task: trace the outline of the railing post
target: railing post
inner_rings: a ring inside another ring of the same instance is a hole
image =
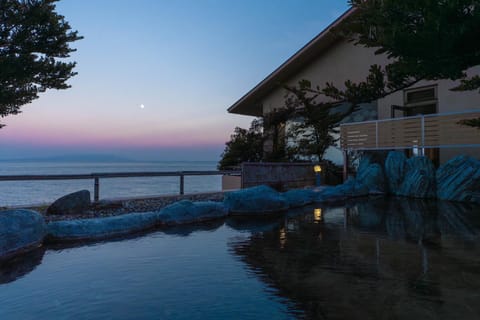
[[[99,177],[95,177],[94,180],[94,202],[98,202],[99,200],[99,187],[100,189],[99,181]]]
[[[344,163],[343,164],[343,182],[345,182],[348,178],[348,154],[346,149],[344,149],[343,152]]]
[[[183,172],[180,172],[180,195],[184,195],[184,176]]]
[[[425,156],[425,118],[423,114],[421,116],[421,147],[421,155],[424,156]]]
[[[379,144],[379,134],[378,125],[378,121],[375,122],[376,126],[376,147],[378,150]]]

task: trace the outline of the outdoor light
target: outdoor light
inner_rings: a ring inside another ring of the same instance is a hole
[[[314,221],[316,222],[320,222],[322,219],[322,209],[314,209]]]
[[[322,167],[319,165],[315,165],[314,167],[314,171],[316,175],[316,186],[320,186],[321,184],[321,175]]]

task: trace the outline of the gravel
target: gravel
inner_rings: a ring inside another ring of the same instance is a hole
[[[142,212],[157,211],[170,204],[181,200],[202,201],[223,201],[224,193],[222,192],[216,192],[214,193],[207,193],[186,195],[164,196],[160,197],[140,198],[124,199],[102,200],[98,203],[92,204],[90,208],[81,214],[71,215],[47,215],[46,210],[49,206],[33,207],[28,208],[39,212],[43,214],[46,222],[64,220],[86,219],[93,218],[114,216],[136,212]]]

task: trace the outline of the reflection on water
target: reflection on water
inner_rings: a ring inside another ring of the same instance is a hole
[[[480,319],[480,235],[480,208],[445,202],[380,198],[358,200],[341,207],[311,207],[294,210],[283,216],[260,221],[233,218],[205,224],[168,229],[114,241],[95,243],[85,246],[51,247],[37,250],[0,265],[0,319],[73,319],[94,318],[133,319],[292,319]]]
[[[480,285],[480,251],[479,246],[480,208],[445,202],[381,198],[349,204],[344,208],[305,208],[289,214],[281,224],[269,231],[253,234],[249,239],[242,242],[231,243],[232,250],[265,281],[276,287],[281,295],[297,303],[305,312],[307,318],[330,319],[480,319],[480,295],[477,290]]]
[[[34,270],[42,261],[45,252],[45,248],[39,248],[25,254],[17,256],[11,260],[5,261],[0,261],[0,285],[8,283],[16,280],[20,278]]]

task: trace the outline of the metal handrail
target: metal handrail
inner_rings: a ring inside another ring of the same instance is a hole
[[[394,118],[387,118],[383,119],[371,120],[356,122],[341,123],[339,127],[346,126],[350,126],[363,124],[376,123],[388,122],[395,121],[399,121],[424,118],[438,117],[452,115],[459,115],[476,113],[480,113],[480,109],[469,109],[471,110],[456,111],[440,113],[426,114],[422,114],[411,116],[400,117]]]
[[[41,180],[45,181],[50,180],[83,180],[94,179],[94,201],[99,202],[100,178],[106,179],[115,178],[149,177],[159,177],[178,176],[180,179],[180,195],[184,195],[184,176],[201,176],[224,175],[237,175],[241,173],[241,171],[173,171],[171,172],[111,172],[101,173],[79,174],[62,174],[40,175],[0,175],[0,181],[36,181]]]

